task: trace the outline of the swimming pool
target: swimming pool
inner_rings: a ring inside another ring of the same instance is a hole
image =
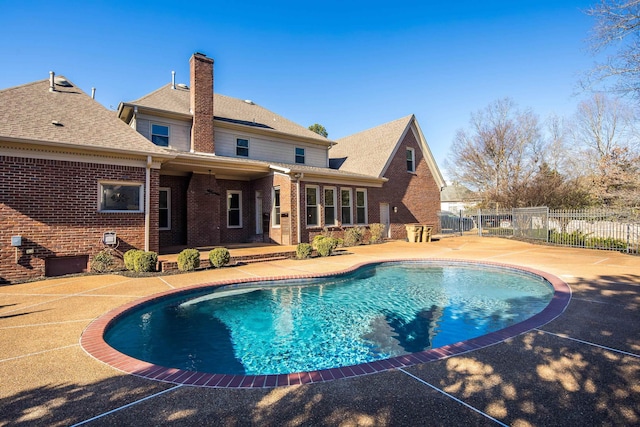
[[[144,374],[169,369],[168,375],[156,374],[159,380],[179,372],[183,379],[203,383],[206,375],[245,378],[253,377],[251,384],[259,377],[280,376],[301,372],[332,372],[331,378],[336,378],[336,370],[365,373],[394,367],[401,360],[404,365],[422,362],[487,345],[505,338],[505,331],[524,332],[528,318],[537,317],[537,322],[550,320],[549,303],[554,296],[554,287],[537,275],[518,269],[476,264],[431,261],[375,264],[359,268],[349,273],[322,279],[305,279],[236,284],[226,288],[205,286],[195,290],[181,291],[121,310],[101,326],[106,341],[120,352],[129,355],[132,361],[147,361],[135,369],[122,369]]]

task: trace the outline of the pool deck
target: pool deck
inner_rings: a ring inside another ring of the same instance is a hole
[[[0,425],[94,425],[244,425],[277,426],[324,425],[400,426],[415,425],[640,425],[640,258],[612,252],[533,245],[506,239],[465,236],[424,243],[389,242],[384,244],[349,248],[350,254],[302,261],[280,260],[189,273],[135,279],[117,275],[67,277],[0,287]],[[272,388],[205,388],[156,381],[124,373],[89,356],[80,345],[81,334],[93,321],[109,311],[146,296],[201,283],[279,276],[285,277],[342,271],[367,262],[398,258],[451,259],[511,264],[549,272],[569,284],[573,293],[569,306],[560,316],[546,324],[490,346],[446,358],[366,375],[324,382]]]

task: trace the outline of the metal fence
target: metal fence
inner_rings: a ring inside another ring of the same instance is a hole
[[[482,236],[500,236],[542,241],[551,244],[567,246],[620,251],[633,254],[640,253],[640,209],[614,210],[597,209],[581,210],[551,210],[546,207],[525,208],[494,210],[483,209],[463,211],[457,213],[440,212],[441,232],[445,234],[476,234]]]

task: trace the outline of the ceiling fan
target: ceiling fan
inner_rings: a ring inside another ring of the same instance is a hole
[[[214,191],[211,187],[211,170],[209,170],[208,187],[205,191],[206,194],[209,195],[214,195],[218,196],[221,194],[218,192]]]

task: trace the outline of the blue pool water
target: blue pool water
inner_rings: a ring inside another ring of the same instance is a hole
[[[388,263],[365,267],[351,274],[333,278],[275,282],[258,282],[234,287],[212,288],[165,298],[136,308],[117,320],[106,332],[105,339],[112,347],[127,355],[159,365],[202,372],[255,375],[301,372],[358,364],[426,350],[484,335],[522,321],[543,310],[552,298],[554,289],[544,279],[528,273],[499,268],[455,265],[437,267],[421,263]]]

